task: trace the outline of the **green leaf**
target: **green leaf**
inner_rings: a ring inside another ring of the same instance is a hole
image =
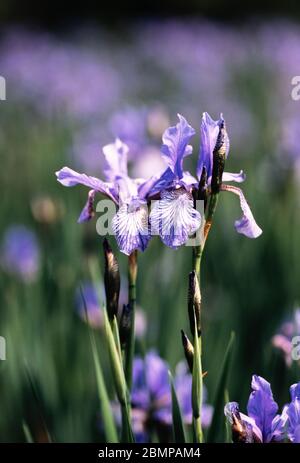
[[[226,430],[226,420],[224,415],[225,395],[227,389],[228,391],[228,381],[231,363],[232,356],[235,337],[235,333],[233,331],[230,336],[229,342],[224,356],[223,364],[220,371],[220,375],[215,394],[214,405],[214,412],[211,425],[208,434],[208,442],[215,442],[222,443],[226,442],[227,435]]]
[[[173,378],[170,371],[169,372],[169,376],[171,389],[172,403],[172,418],[173,424],[174,442],[177,443],[185,443],[186,441],[184,426],[182,419],[182,416],[174,384]]]
[[[126,442],[130,443],[134,442],[134,439],[131,427],[129,397],[122,362],[111,326],[107,314],[106,309],[103,310],[104,316],[104,323],[107,342],[109,351],[110,359],[114,380],[116,390],[119,402],[120,402],[122,415],[122,440]]]
[[[203,441],[203,437],[201,421],[202,403],[203,386],[202,373],[201,350],[201,335],[199,338],[196,334],[194,337],[194,358],[193,362],[192,383],[192,399],[193,419],[194,439],[196,443],[200,443]],[[194,316],[195,329],[195,333],[197,333],[196,325],[196,319]]]
[[[99,397],[100,405],[101,415],[103,422],[104,431],[107,443],[118,443],[118,438],[109,399],[103,376],[100,360],[97,350],[95,341],[93,333],[91,336],[91,343],[96,377]]]
[[[22,425],[23,430],[25,437],[27,443],[34,443],[34,440],[30,430],[25,420],[23,420]]]

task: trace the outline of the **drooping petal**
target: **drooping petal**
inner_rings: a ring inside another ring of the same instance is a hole
[[[127,176],[127,156],[129,149],[127,145],[117,138],[114,143],[110,144],[104,146],[102,150],[106,160],[107,166],[104,172],[108,181],[113,182],[117,177],[122,176]]]
[[[253,418],[258,426],[262,432],[264,442],[269,442],[272,438],[272,423],[277,413],[278,407],[277,403],[274,401],[272,392],[270,384],[263,378],[253,374],[251,386],[253,391],[250,395],[247,407],[249,417]]]
[[[183,158],[188,155],[192,153],[192,147],[188,144],[191,137],[195,134],[195,130],[190,126],[184,117],[178,114],[179,122],[176,126],[170,127],[165,131],[162,138],[163,142],[161,149],[163,157],[172,171],[179,180],[182,176],[183,172]]]
[[[300,401],[299,399],[295,399],[289,404],[287,408],[288,422],[288,435],[290,440],[295,443],[300,443]]]
[[[240,183],[244,182],[246,178],[246,174],[241,170],[239,173],[234,173],[224,172],[222,177],[222,181],[225,182],[235,182]]]
[[[237,232],[243,234],[249,238],[255,238],[259,237],[262,233],[261,228],[257,224],[254,218],[250,208],[241,189],[234,186],[222,184],[220,189],[224,191],[229,191],[239,196],[241,209],[242,209],[243,215],[240,219],[235,221],[235,228]]]
[[[190,235],[191,235],[197,231],[201,224],[201,215],[194,207],[192,195],[182,188],[171,191],[165,191],[161,192],[161,199],[157,201],[152,205],[152,209],[150,214],[151,232],[153,234],[159,234],[163,242],[168,246],[175,249],[180,246],[186,243]]]
[[[107,183],[100,180],[95,177],[89,176],[85,174],[77,172],[67,167],[65,167],[56,172],[57,179],[61,184],[65,186],[70,187],[80,184],[84,185],[105,195],[116,201],[116,196],[113,185],[112,183]]]
[[[221,113],[219,120],[215,121],[211,118],[207,112],[204,112],[202,118],[201,126],[200,131],[201,129],[200,151],[196,170],[198,179],[200,180],[203,168],[204,166],[206,169],[207,176],[209,184],[212,175],[213,167],[213,152],[216,145],[217,140],[220,128],[224,123],[224,119]],[[226,134],[226,157],[228,156],[229,150],[229,139]]]
[[[78,219],[78,223],[81,223],[86,222],[92,219],[94,215],[94,202],[96,191],[94,190],[90,190],[88,194],[88,198],[86,203]]]
[[[137,199],[133,199],[130,204],[124,203],[121,205],[117,213],[112,220],[112,225],[113,231],[116,236],[117,241],[120,251],[129,256],[134,250],[144,251],[146,248],[150,239],[148,220],[148,211],[146,203]]]

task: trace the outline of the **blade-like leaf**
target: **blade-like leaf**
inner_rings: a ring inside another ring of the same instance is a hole
[[[194,337],[194,359],[193,363],[192,384],[192,401],[193,417],[193,421],[194,439],[196,443],[201,443],[203,440],[203,436],[201,422],[202,401],[203,387],[202,373],[201,350],[201,336],[199,339],[196,334]],[[196,318],[195,321],[195,333],[197,333],[196,326]]]
[[[208,434],[208,442],[218,442],[224,443],[226,440],[226,422],[224,414],[225,396],[225,392],[228,388],[228,381],[234,344],[235,336],[234,332],[232,332],[228,343],[223,362],[223,364],[220,371],[220,375],[215,394],[214,405],[214,412],[212,422]]]
[[[184,426],[182,419],[182,416],[174,384],[173,378],[170,371],[169,372],[169,376],[171,389],[172,403],[172,418],[173,424],[174,442],[177,443],[185,443],[186,441]]]
[[[34,443],[34,440],[30,430],[25,420],[23,420],[22,425],[23,430],[25,437],[27,443]]]
[[[96,376],[99,398],[100,403],[101,415],[103,422],[104,431],[107,443],[118,443],[118,438],[109,399],[103,376],[102,370],[99,357],[96,346],[95,340],[93,334],[91,337],[91,343]]]

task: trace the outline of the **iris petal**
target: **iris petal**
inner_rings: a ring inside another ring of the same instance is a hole
[[[184,157],[192,153],[192,147],[188,143],[191,137],[195,134],[195,130],[190,126],[184,117],[178,114],[179,122],[176,126],[170,127],[165,131],[162,138],[163,144],[161,149],[163,157],[172,171],[179,180],[182,176],[183,172],[182,166]]]
[[[92,189],[102,193],[109,197],[115,201],[116,201],[116,195],[114,191],[113,184],[104,182],[99,179],[95,177],[92,177],[82,173],[79,173],[67,167],[65,167],[56,172],[57,179],[61,184],[65,186],[70,187],[80,184],[84,185]]]
[[[102,150],[106,160],[107,166],[104,172],[106,176],[109,181],[114,181],[116,177],[121,176],[127,176],[127,156],[129,149],[127,145],[117,138],[114,143],[110,144],[104,146]]]
[[[148,220],[148,211],[146,203],[137,199],[133,199],[130,204],[124,203],[121,205],[117,213],[112,220],[112,226],[120,251],[129,256],[134,250],[139,250],[144,251],[146,248],[150,239]]]
[[[96,191],[94,190],[90,190],[88,194],[88,199],[78,219],[78,223],[81,223],[86,222],[92,219],[94,215],[94,208],[93,208]]]
[[[263,436],[263,442],[269,442],[272,438],[272,423],[276,415],[278,409],[278,405],[274,400],[270,384],[263,378],[253,374],[251,386],[253,391],[250,395],[247,408],[249,416],[255,420],[257,426],[261,429]]]
[[[165,191],[161,192],[161,199],[155,202],[152,208],[150,216],[151,230],[152,234],[159,234],[163,242],[168,246],[175,249],[180,246],[186,243],[190,235],[191,235],[197,231],[201,224],[201,215],[194,207],[192,195],[180,187],[179,189],[171,191]]]
[[[220,189],[224,191],[229,191],[239,196],[240,201],[240,205],[243,213],[242,217],[238,220],[235,221],[235,227],[237,232],[243,234],[249,238],[255,238],[259,237],[262,233],[261,228],[257,224],[254,218],[250,208],[241,189],[234,186],[222,184]]]

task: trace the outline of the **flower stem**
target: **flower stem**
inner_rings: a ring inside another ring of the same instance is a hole
[[[137,265],[137,251],[135,251],[128,257],[128,291],[129,303],[131,307],[131,321],[130,328],[129,337],[126,350],[125,361],[125,375],[128,388],[128,392],[131,390],[132,382],[132,372],[133,362],[135,347],[135,316],[136,294],[136,283],[138,266]]]

